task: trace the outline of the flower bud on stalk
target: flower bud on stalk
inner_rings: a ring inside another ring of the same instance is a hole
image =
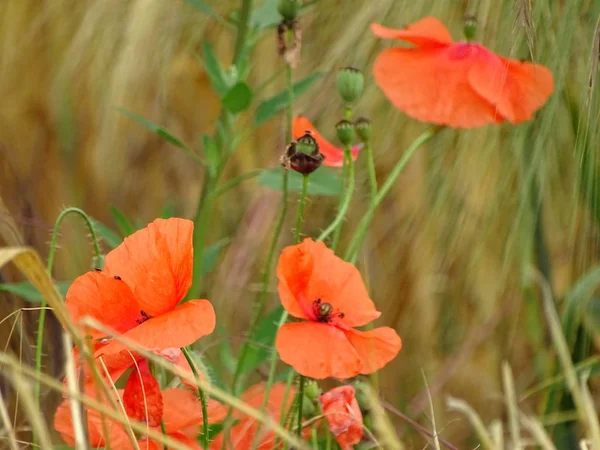
[[[354,138],[355,133],[354,129],[354,125],[352,122],[345,120],[341,120],[336,126],[337,137],[344,146],[348,146],[352,145],[352,142]]]
[[[293,21],[297,16],[299,9],[299,0],[279,0],[277,7],[278,11],[285,20],[289,22]]]
[[[464,22],[463,32],[468,42],[474,40],[477,27],[477,22],[474,16],[469,16],[465,18],[465,24]]]
[[[339,70],[337,76],[337,85],[340,95],[347,104],[352,104],[359,98],[363,91],[364,87],[364,76],[358,69],[351,67],[347,67]]]
[[[355,121],[355,128],[358,135],[360,139],[364,144],[370,141],[372,134],[372,125],[369,119],[362,117]]]

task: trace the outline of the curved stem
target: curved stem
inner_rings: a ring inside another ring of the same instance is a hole
[[[343,199],[335,219],[321,234],[317,239],[319,241],[326,239],[329,235],[337,230],[342,224],[350,205],[355,187],[354,172],[354,163],[351,156],[351,148],[348,144],[345,149],[345,158],[347,159],[348,167],[348,185]],[[332,245],[333,250],[336,247]]]
[[[309,175],[303,175],[303,184],[297,214],[295,232],[294,240],[296,244],[300,242],[300,237],[302,224],[303,220],[304,210],[306,202],[308,186],[309,182]]]
[[[196,366],[187,348],[185,347],[181,349],[191,369],[195,379],[197,383],[198,395],[202,407],[203,421],[203,428],[202,445],[204,450],[207,450],[209,447],[209,430],[208,417],[206,397],[205,398],[204,392],[199,385],[200,380]]]
[[[436,134],[442,127],[431,129],[424,132],[418,137],[413,142],[407,149],[400,160],[396,164],[378,192],[374,200],[369,206],[362,219],[347,249],[344,259],[353,263],[355,262],[358,252],[371,221],[374,215],[375,210],[389,192],[396,181],[398,177],[409,161],[419,148]]]
[[[53,267],[60,227],[64,219],[70,214],[75,214],[80,216],[85,222],[92,237],[94,248],[94,255],[95,263],[101,261],[102,257],[97,234],[91,219],[84,211],[79,208],[74,207],[70,207],[63,210],[59,215],[54,226],[51,239],[47,262],[47,272],[51,275]],[[41,373],[43,338],[43,333],[45,325],[46,312],[47,306],[45,298],[43,296],[40,308],[36,341],[35,370],[37,374]],[[39,406],[40,387],[40,383],[36,381],[34,387],[34,398]]]

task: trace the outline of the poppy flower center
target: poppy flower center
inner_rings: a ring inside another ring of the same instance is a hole
[[[146,321],[152,318],[152,316],[148,315],[145,311],[141,310],[140,312],[140,316],[136,321],[137,324],[140,325]]]
[[[316,321],[322,323],[331,323],[333,319],[338,318],[343,319],[345,315],[343,312],[335,313],[333,307],[330,303],[324,302],[319,298],[313,302],[313,311]]]

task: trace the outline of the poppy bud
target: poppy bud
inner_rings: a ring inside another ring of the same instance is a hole
[[[362,117],[355,121],[355,128],[357,133],[359,137],[363,143],[370,141],[372,133],[372,125],[370,120],[366,118]]]
[[[370,402],[368,397],[365,391],[365,381],[357,381],[353,383],[355,390],[355,397],[362,411],[368,411],[370,408]]]
[[[279,0],[277,8],[282,17],[287,21],[292,21],[296,18],[299,8],[299,0]]]
[[[307,419],[311,418],[315,416],[317,411],[314,403],[313,400],[308,399],[306,395],[305,395],[303,400],[302,407],[302,416]]]
[[[474,39],[477,27],[477,22],[474,16],[469,16],[464,19],[466,20],[465,21],[463,31],[467,41],[471,41]]]
[[[306,396],[312,401],[316,400],[322,393],[322,392],[318,384],[313,380],[306,380],[305,383],[304,391]]]
[[[337,84],[338,90],[344,101],[348,104],[352,104],[359,98],[363,91],[364,85],[364,76],[358,69],[351,67],[347,67],[339,70],[337,76]]]
[[[343,120],[336,125],[336,130],[338,138],[344,146],[351,145],[354,137],[354,125],[351,121]]]

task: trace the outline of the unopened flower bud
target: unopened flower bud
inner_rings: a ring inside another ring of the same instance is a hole
[[[477,22],[475,18],[476,17],[470,16],[465,18],[464,26],[463,31],[467,41],[471,41],[474,39],[477,27]]]
[[[307,419],[311,418],[315,416],[317,411],[314,402],[311,400],[305,395],[303,400],[302,407],[302,414],[303,418]]]
[[[357,381],[353,383],[355,390],[355,397],[362,411],[368,411],[370,408],[370,403],[365,388],[366,384],[362,381]]]
[[[293,21],[297,16],[299,8],[299,0],[279,0],[277,8],[282,17],[287,21]]]
[[[359,98],[363,91],[364,85],[364,76],[358,69],[351,67],[347,67],[339,70],[337,76],[337,84],[338,90],[344,101],[348,104],[352,104]]]
[[[362,117],[355,121],[355,128],[357,133],[359,137],[363,143],[370,141],[372,133],[372,125],[370,120],[366,118]]]
[[[341,120],[336,126],[337,137],[344,146],[351,145],[355,134],[354,129],[354,125],[352,122],[345,120]]]
[[[319,386],[316,381],[312,380],[306,380],[305,383],[304,391],[306,396],[310,399],[314,401],[315,400],[322,394],[322,392]]]

